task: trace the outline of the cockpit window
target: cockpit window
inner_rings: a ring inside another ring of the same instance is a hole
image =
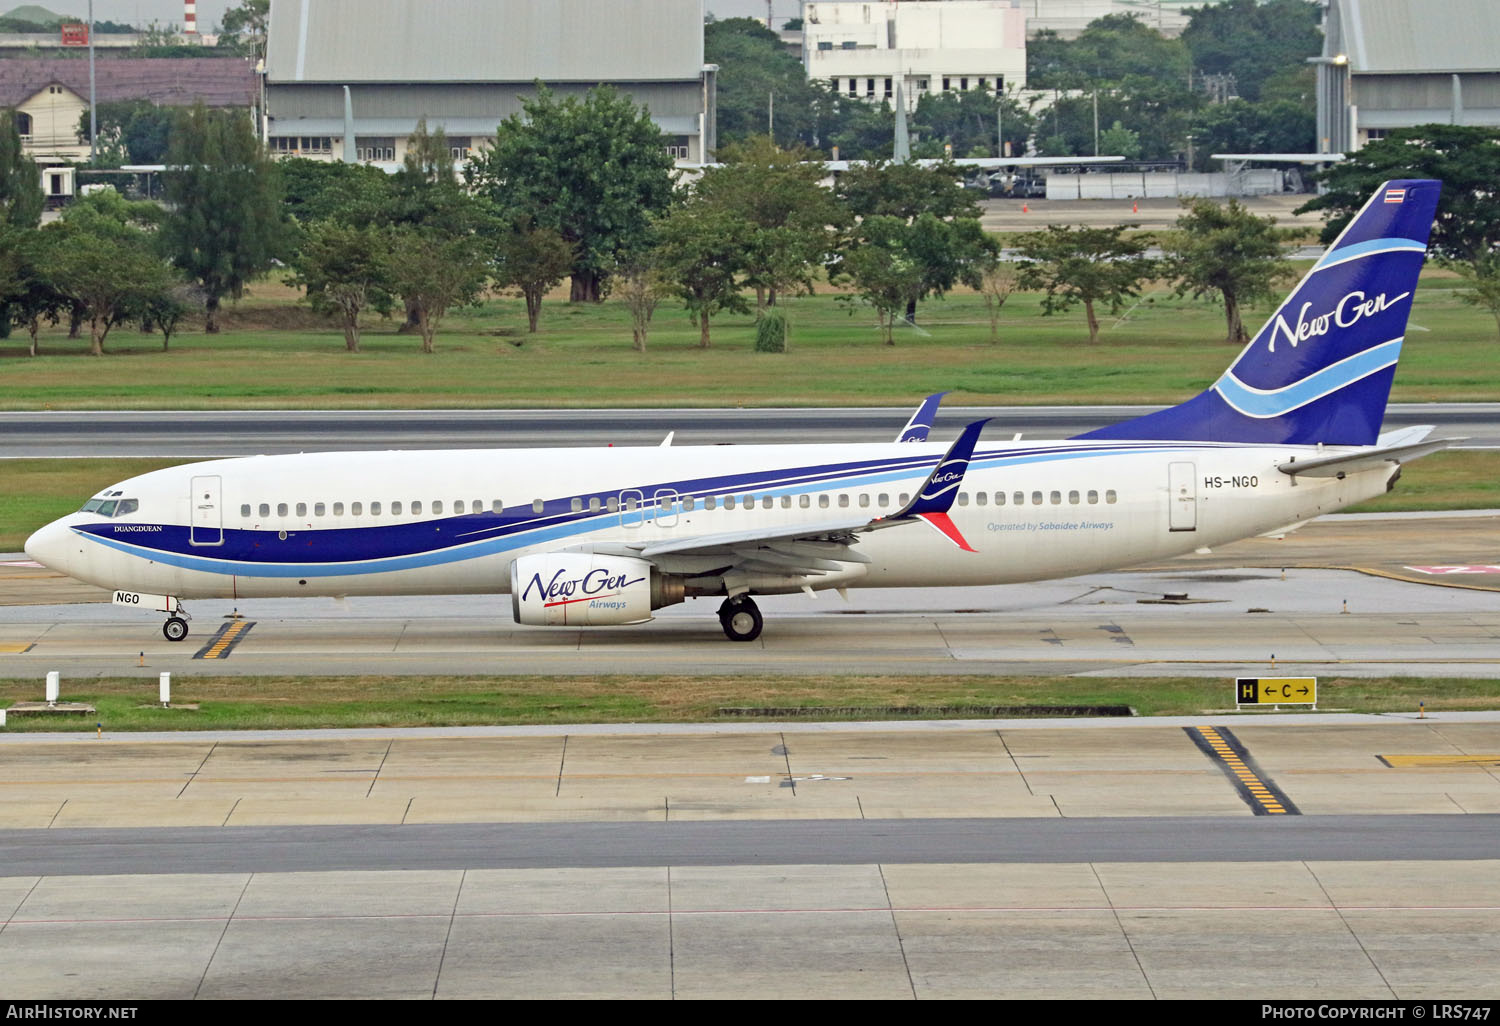
[[[123,499],[119,501],[113,516],[117,518],[128,515],[137,511],[139,507],[138,500],[132,499]]]
[[[92,498],[84,504],[80,511],[84,513],[92,513],[98,511],[104,500],[100,498]]]
[[[113,517],[117,504],[116,500],[111,499],[103,502],[99,507],[97,511],[100,516],[107,518]]]

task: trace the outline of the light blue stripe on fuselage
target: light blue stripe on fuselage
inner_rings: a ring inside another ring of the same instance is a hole
[[[1228,372],[1212,386],[1233,408],[1247,416],[1262,419],[1282,416],[1397,363],[1403,339],[1398,338],[1373,347],[1320,370],[1296,382],[1275,390],[1258,390],[1245,385]]]
[[[595,513],[564,514],[565,522],[542,526],[420,553],[359,561],[331,563],[264,563],[233,560],[147,547],[75,529],[76,534],[117,551],[186,570],[244,577],[279,578],[314,578],[364,575],[416,570],[475,559],[622,526],[618,510]],[[1094,447],[1084,451],[1055,452],[1035,451],[1012,455],[1000,450],[983,458],[976,454],[969,467],[992,468],[1150,452],[1227,447],[1218,443],[1178,442],[1154,445]],[[906,481],[917,483],[930,472],[924,462],[906,469],[851,477],[831,476],[821,480],[771,488],[747,486],[743,488],[714,490],[711,494],[752,493],[758,498],[823,492]],[[638,511],[646,522],[660,514],[655,509]],[[659,515],[675,515],[680,511],[671,508]],[[700,493],[686,491],[683,497]]]

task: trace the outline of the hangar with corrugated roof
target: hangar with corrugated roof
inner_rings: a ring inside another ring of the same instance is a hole
[[[1432,123],[1500,127],[1500,5],[1493,0],[1324,0],[1324,52],[1318,59],[1318,145],[1322,152],[1351,152],[1394,129]]]
[[[423,118],[429,131],[443,128],[456,160],[492,140],[499,122],[522,110],[522,102],[543,82],[561,99],[606,82],[644,107],[665,135],[664,143],[681,162],[709,160],[714,150],[714,68],[703,63],[703,17],[701,0],[446,0],[440,3],[411,0],[271,0],[264,82],[265,137],[272,152],[329,160],[345,158],[346,116],[343,87],[350,88],[355,159],[385,164],[402,162],[407,139]]]

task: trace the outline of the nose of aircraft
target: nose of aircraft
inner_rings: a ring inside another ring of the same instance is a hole
[[[69,532],[63,521],[55,521],[37,530],[27,540],[23,549],[29,558],[52,569],[67,572],[64,564]]]

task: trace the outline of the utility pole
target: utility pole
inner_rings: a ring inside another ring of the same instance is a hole
[[[94,31],[93,0],[89,0],[88,11],[89,92],[90,132],[90,163],[95,162],[97,151],[97,128],[94,47]]]

